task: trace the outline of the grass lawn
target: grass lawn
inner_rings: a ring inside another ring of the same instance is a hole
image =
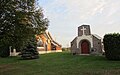
[[[109,61],[105,58],[102,56],[86,56],[74,55],[76,56],[69,54],[71,53],[65,52],[61,53],[52,53],[48,54],[40,55],[40,57],[39,59],[29,60],[19,60],[18,57],[12,57],[4,58],[0,58],[0,75],[120,75],[120,61]]]

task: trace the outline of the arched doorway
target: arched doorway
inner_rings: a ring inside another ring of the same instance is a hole
[[[90,45],[89,41],[85,40],[84,39],[81,43],[81,53],[84,54],[89,54],[90,52]]]

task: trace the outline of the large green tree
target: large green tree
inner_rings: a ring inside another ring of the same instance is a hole
[[[16,50],[20,50],[27,42],[28,41],[36,34],[38,34],[45,31],[47,29],[48,25],[48,20],[45,18],[44,17],[43,13],[41,8],[37,8],[36,10],[36,5],[35,5],[37,1],[35,0],[0,0],[0,51],[5,51],[4,48],[7,48],[7,50],[9,46],[13,46],[11,47],[18,49]]]

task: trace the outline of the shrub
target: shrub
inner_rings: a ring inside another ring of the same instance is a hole
[[[37,46],[36,39],[34,38],[32,38],[28,43],[24,49],[22,51],[20,55],[21,55],[22,59],[32,59],[39,58],[39,54],[37,50]]]
[[[66,48],[62,48],[62,51],[69,51],[71,49],[68,47]]]
[[[105,53],[106,58],[112,60],[120,60],[120,34],[118,33],[115,33],[111,34],[107,34],[105,35],[103,40]]]

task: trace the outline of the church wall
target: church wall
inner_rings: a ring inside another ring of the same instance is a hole
[[[51,43],[48,43],[47,46],[47,50],[50,51],[51,49]]]
[[[102,46],[101,39],[99,39],[94,36],[93,37],[93,53],[98,54],[102,53]]]
[[[75,38],[71,43],[71,52],[74,53],[79,53],[78,49],[77,48],[77,38]]]
[[[49,39],[46,40],[47,44],[47,50],[50,51],[51,49],[51,43]]]

